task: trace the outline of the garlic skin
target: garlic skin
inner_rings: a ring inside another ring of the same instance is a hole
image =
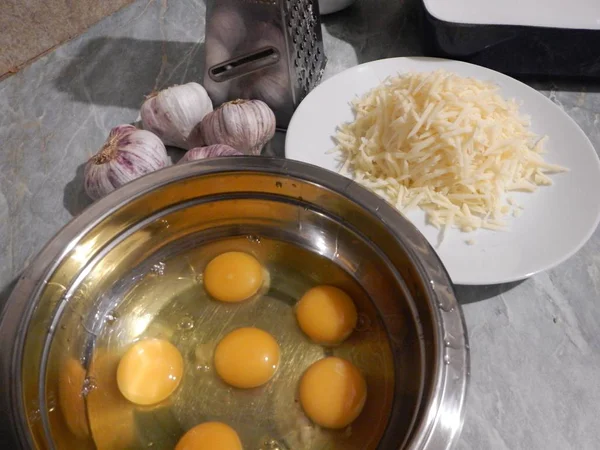
[[[203,147],[197,147],[189,150],[178,162],[178,164],[198,160],[220,157],[235,156],[241,156],[244,154],[227,145],[223,144],[217,144]]]
[[[274,136],[276,123],[274,114],[267,104],[259,100],[248,100],[238,99],[224,104],[206,116],[194,130],[190,137],[190,142],[199,144],[195,146],[219,144],[226,144],[247,155],[259,155],[265,144]]]
[[[193,129],[209,112],[213,111],[213,104],[206,90],[198,83],[191,82],[186,84],[173,86],[162,91],[148,98],[141,107],[140,114],[144,129],[156,134],[165,144],[187,149],[191,148],[188,141],[190,133]]]
[[[88,196],[95,200],[104,196],[130,181],[161,168],[171,165],[171,161],[161,140],[151,132],[138,129],[131,125],[120,125],[112,129],[107,140],[100,150],[88,160],[84,172],[84,188]]]

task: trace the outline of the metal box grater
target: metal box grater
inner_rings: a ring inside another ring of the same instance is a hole
[[[318,5],[318,0],[208,0],[205,46],[205,64],[204,85],[216,106],[226,101],[241,98],[260,99],[266,102],[275,112],[278,128],[286,128],[295,109],[301,101],[320,81],[326,64]]]

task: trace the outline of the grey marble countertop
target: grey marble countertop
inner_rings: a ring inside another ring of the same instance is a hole
[[[111,126],[135,120],[144,96],[156,88],[201,78],[205,13],[203,0],[140,0],[91,28],[86,34],[62,46],[0,84],[0,304],[6,300],[16,278],[49,238],[90,202],[82,191],[82,164],[102,145]],[[472,372],[464,428],[458,448],[462,450],[505,449],[600,449],[600,230],[596,232],[584,248],[559,267],[518,284],[456,288],[465,313],[471,342]],[[325,46],[329,59],[326,77],[356,64],[380,58],[420,54],[415,1],[359,0],[351,9],[324,19]],[[600,93],[552,84],[536,86],[567,112],[587,134],[596,148],[600,150]]]

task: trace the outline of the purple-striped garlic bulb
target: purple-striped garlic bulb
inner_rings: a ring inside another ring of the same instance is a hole
[[[112,129],[107,140],[100,150],[87,161],[84,173],[84,188],[89,197],[93,199],[99,199],[121,186],[144,175],[170,165],[171,161],[161,140],[154,134],[145,130],[140,130],[131,125],[120,125]]]
[[[197,147],[189,150],[185,154],[178,162],[178,164],[198,160],[218,157],[237,156],[242,156],[242,153],[227,145],[223,144],[217,144],[203,147]]]
[[[265,102],[258,100],[249,100],[239,99],[225,103],[212,112],[208,113],[204,118],[194,129],[190,136],[190,142],[195,146],[204,146],[218,144],[226,144],[247,155],[258,155],[266,143],[274,136],[276,124],[275,116],[273,112]]]
[[[141,107],[140,114],[144,129],[156,134],[166,145],[170,145],[185,149],[189,149],[193,147],[188,140],[193,129],[213,108],[212,102],[204,87],[197,83],[191,82],[186,84],[173,86],[159,92],[148,97]]]

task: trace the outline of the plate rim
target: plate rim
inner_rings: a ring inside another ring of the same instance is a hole
[[[467,62],[452,59],[421,56],[403,56],[379,59],[362,63],[348,68],[339,72],[325,80],[309,93],[298,106],[291,119],[286,134],[284,149],[285,158],[293,159],[288,157],[288,148],[294,133],[290,134],[290,130],[294,130],[297,126],[299,112],[306,100],[317,96],[324,87],[331,82],[335,82],[335,79],[349,72],[355,72],[365,67],[382,64],[398,64],[398,73],[402,73],[402,64],[407,61],[413,61],[427,63],[453,63],[473,68],[478,71],[491,74],[495,77],[499,77],[503,81],[514,84],[531,92],[541,102],[553,108],[563,116],[583,139],[591,149],[595,158],[595,163],[598,174],[600,175],[600,157],[595,147],[587,135],[570,115],[538,90],[517,79],[492,69]],[[487,277],[483,279],[454,279],[451,274],[452,282],[456,285],[476,286],[485,285],[496,285],[523,281],[539,273],[547,271],[560,265],[572,257],[588,243],[600,224],[600,206],[593,224],[579,240],[578,244],[569,251],[550,261],[540,265],[536,269],[520,275],[497,277]],[[403,216],[408,220],[422,233],[419,226],[408,217]],[[447,264],[443,262],[442,258],[433,245],[444,266],[451,273]],[[308,164],[319,165],[312,162]]]

